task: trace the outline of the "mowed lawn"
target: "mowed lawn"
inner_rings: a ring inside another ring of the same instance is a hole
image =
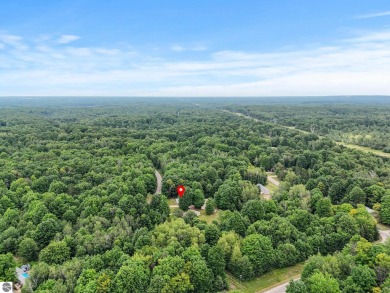
[[[246,281],[242,282],[240,281],[229,273],[227,274],[230,284],[233,284],[236,290],[239,290],[245,293],[249,293],[262,292],[266,289],[271,289],[271,288],[289,281],[291,279],[298,277],[301,273],[303,269],[304,263],[300,263],[291,267],[280,269],[275,269],[257,278],[250,281]]]
[[[206,214],[205,210],[200,210],[200,214],[199,219],[204,220],[209,224],[212,223],[213,220],[218,220],[218,216],[219,212],[218,210],[214,212],[214,213],[210,215],[206,215]]]
[[[265,186],[270,192],[271,197],[275,192],[277,192],[279,188],[279,187],[274,184],[268,180],[267,179],[267,184]],[[267,176],[271,177],[275,180],[280,183],[280,181],[277,176],[274,172],[267,172]]]
[[[268,181],[266,186],[265,186],[269,191],[271,195],[271,196],[277,191],[279,187]]]
[[[212,214],[211,215],[207,215],[205,211],[205,210],[196,209],[200,212],[200,214],[199,219],[204,220],[209,224],[218,219],[218,217],[219,211],[217,210]],[[171,212],[172,214],[174,210],[179,209],[179,207],[176,207],[178,204],[173,197],[172,199],[167,199],[168,204],[170,207]],[[174,206],[175,206],[175,207],[171,207]]]
[[[171,198],[167,199],[167,201],[169,206],[178,205],[178,203],[177,203],[175,198]]]

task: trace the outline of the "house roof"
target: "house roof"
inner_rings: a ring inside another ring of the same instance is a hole
[[[258,188],[260,189],[261,193],[265,194],[269,194],[270,193],[268,189],[264,186],[261,184],[257,184]]]

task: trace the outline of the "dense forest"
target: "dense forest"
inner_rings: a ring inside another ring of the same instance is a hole
[[[310,104],[306,105],[299,104],[297,105],[250,105],[240,106],[230,105],[228,109],[239,112],[262,121],[278,124],[299,129],[322,136],[326,136],[336,141],[363,146],[390,153],[390,105],[377,105],[373,106],[350,104]]]
[[[390,292],[390,278],[388,277],[390,269],[390,255],[389,242],[374,245],[363,238],[355,235],[350,241],[341,251],[331,255],[326,256],[318,255],[311,256],[306,263],[301,276],[301,280],[295,281],[291,281],[287,289],[286,293],[331,292],[349,292],[353,293],[366,292],[379,292],[386,293]]]
[[[28,261],[32,267],[22,292],[119,292],[219,292],[229,290],[228,273],[243,281],[253,279],[273,269],[287,267],[306,261],[301,280],[291,283],[287,292],[390,292],[390,244],[373,244],[379,239],[377,220],[367,211],[366,206],[378,212],[383,223],[390,224],[390,159],[337,145],[333,139],[352,133],[371,134],[370,147],[386,150],[389,146],[389,116],[382,108],[365,106],[366,116],[358,106],[314,107],[310,114],[297,108],[284,106],[246,106],[242,108],[228,104],[219,107],[244,113],[273,123],[264,123],[242,118],[214,107],[199,106],[186,102],[137,102],[114,106],[16,106],[0,108],[0,281],[16,281],[15,268]],[[277,175],[282,184],[269,200],[262,198],[256,183],[266,184],[269,171]],[[218,215],[212,222],[204,221],[188,208],[192,205],[198,210],[205,203],[207,214]],[[177,185],[186,185],[186,194],[178,201],[179,209],[169,207],[169,200],[177,198]],[[311,126],[314,120],[318,124],[312,134],[294,131],[277,124],[289,125],[304,129]],[[163,175],[162,194],[155,194],[156,184],[155,169]],[[337,110],[339,123],[323,112],[335,113],[333,107]],[[326,284],[326,291],[320,291],[317,284]]]

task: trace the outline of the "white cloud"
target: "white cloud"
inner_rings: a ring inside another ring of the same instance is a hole
[[[390,11],[384,11],[382,12],[375,13],[360,15],[355,18],[367,19],[365,18],[373,18],[386,16],[390,16]]]
[[[21,37],[16,35],[2,34],[0,36],[0,41],[7,45],[9,45],[18,50],[27,50],[28,48],[28,46],[27,45],[23,43],[23,41]]]
[[[390,30],[365,33],[348,40],[340,40],[339,44],[325,45],[314,49],[292,50],[281,52],[251,52],[226,50],[182,61],[175,61],[175,53],[170,59],[112,48],[96,47],[54,46],[50,40],[23,51],[16,48],[15,44],[24,44],[20,37],[0,37],[0,41],[7,45],[0,52],[0,95],[127,95],[148,96],[153,95],[172,96],[244,96],[319,95],[390,94]]]
[[[359,43],[370,42],[377,42],[390,41],[390,32],[389,30],[386,30],[382,31],[374,32],[362,34],[360,36],[353,38],[348,39],[345,41],[350,42],[355,42]]]
[[[350,95],[372,95],[373,93],[390,94],[389,90],[387,85],[390,81],[389,77],[380,72],[376,73],[328,73],[300,73],[292,75],[277,77],[255,82],[245,82],[219,85],[221,84],[192,86],[180,86],[163,88],[152,94],[156,95],[173,96],[194,96],[198,97],[207,96],[297,96]]]
[[[5,43],[8,44],[16,44],[21,42],[22,38],[20,36],[4,34],[2,35],[0,35],[0,40]]]
[[[57,38],[57,43],[62,44],[67,44],[75,41],[80,39],[80,37],[75,35],[62,35],[58,40]]]
[[[48,46],[40,45],[38,46],[36,46],[36,50],[42,52],[47,53],[51,51],[51,50]]]
[[[88,56],[92,56],[93,52],[92,51],[90,48],[82,47],[69,47],[65,50],[71,55],[76,56],[84,56],[84,57]]]
[[[184,47],[180,45],[174,45],[169,48],[173,51],[179,52],[188,51],[206,51],[207,49],[206,47],[202,46],[186,47]]]
[[[94,50],[98,53],[105,55],[112,55],[110,56],[118,55],[120,52],[120,50],[116,49],[109,49],[101,48],[97,48]]]
[[[180,52],[185,50],[184,47],[177,45],[175,45],[171,47],[171,50],[174,51]]]

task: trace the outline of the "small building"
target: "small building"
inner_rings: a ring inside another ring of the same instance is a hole
[[[268,189],[269,188],[267,188],[261,184],[257,184],[257,188],[258,187],[261,194],[264,195],[270,195],[270,193]]]

